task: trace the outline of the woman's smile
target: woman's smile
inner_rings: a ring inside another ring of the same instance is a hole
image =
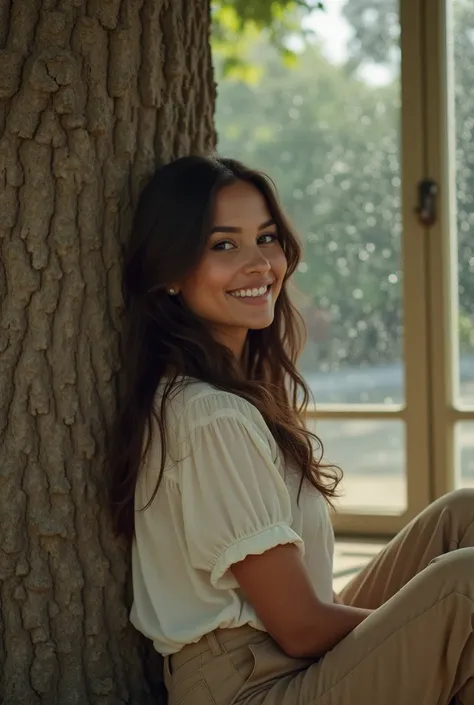
[[[244,288],[237,289],[227,292],[227,295],[237,300],[237,302],[249,305],[261,305],[266,303],[269,301],[271,294],[271,283],[259,286],[251,286]]]

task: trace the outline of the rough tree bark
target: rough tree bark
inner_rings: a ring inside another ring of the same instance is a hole
[[[144,704],[162,701],[154,689],[155,673],[147,672],[144,655],[148,648],[128,624],[128,551],[112,536],[107,513],[100,499],[104,468],[104,430],[115,410],[118,357],[121,243],[127,232],[131,210],[144,176],[159,162],[213,145],[214,88],[209,45],[209,0],[0,0],[0,691],[0,701],[6,705]],[[158,668],[156,659],[150,660],[152,672]]]

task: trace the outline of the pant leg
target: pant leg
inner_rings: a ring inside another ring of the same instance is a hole
[[[266,642],[253,650],[255,662],[254,669],[243,690],[233,703],[241,705],[447,705],[455,695],[463,705],[474,705],[474,549],[466,548],[438,558],[418,574],[344,639],[320,661],[295,674],[279,675],[277,648]]]
[[[344,602],[349,605],[375,609],[392,596],[413,577],[427,566],[435,558],[459,548],[474,547],[474,489],[463,489],[447,494],[431,504],[410,523],[357,575],[349,582],[340,595]]]

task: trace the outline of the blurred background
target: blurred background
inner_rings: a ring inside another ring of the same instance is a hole
[[[229,3],[215,3],[213,48],[218,90],[216,118],[219,151],[265,171],[274,179],[283,203],[304,244],[304,256],[296,276],[297,299],[306,319],[308,339],[299,365],[314,395],[316,407],[308,422],[323,440],[326,458],[341,465],[346,474],[340,506],[348,516],[344,528],[379,533],[395,529],[433,497],[456,486],[474,486],[474,143],[474,1],[399,4],[393,0],[328,0],[303,9],[292,3],[265,27],[256,9],[243,26]],[[429,228],[417,219],[417,184],[428,177],[438,184],[437,221]],[[372,516],[372,523],[362,524],[356,515]]]

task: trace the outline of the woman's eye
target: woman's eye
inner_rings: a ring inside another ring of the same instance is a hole
[[[278,235],[275,233],[266,233],[259,237],[259,241],[262,245],[263,244],[268,244],[272,242],[278,241]],[[262,239],[264,242],[262,243]]]
[[[228,240],[224,240],[226,241],[221,241],[213,244],[211,247],[212,250],[226,250],[230,249],[234,246],[232,242]]]

